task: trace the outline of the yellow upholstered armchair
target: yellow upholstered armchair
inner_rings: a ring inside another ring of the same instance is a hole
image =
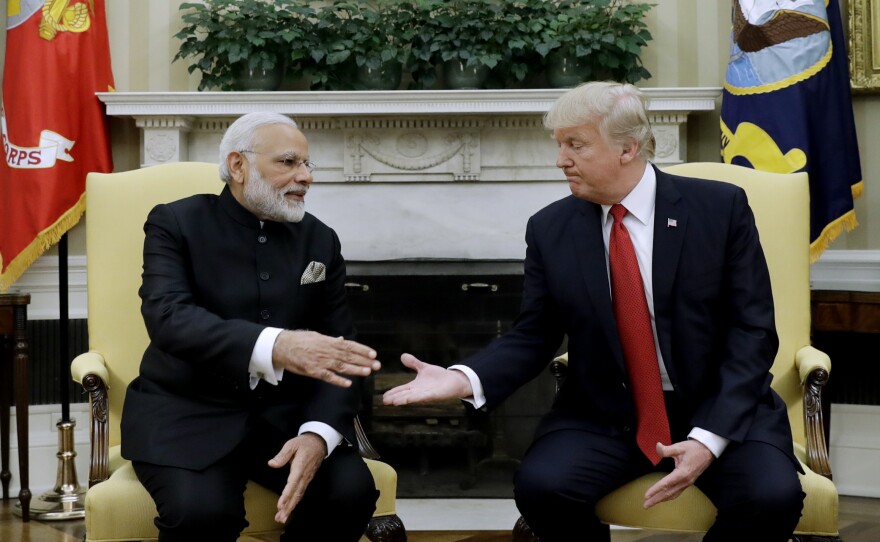
[[[85,542],[144,540],[157,540],[158,532],[153,522],[157,510],[150,496],[137,479],[130,463],[120,456],[120,418],[127,384],[137,375],[141,357],[148,343],[148,337],[140,311],[139,289],[142,269],[143,226],[149,211],[154,205],[199,193],[218,193],[223,187],[216,163],[172,163],[115,174],[89,174],[86,182],[87,216],[86,234],[87,244],[88,326],[90,351],[75,358],[72,363],[72,376],[89,393],[91,446],[89,484],[85,499]],[[371,542],[406,542],[406,532],[396,512],[397,474],[391,466],[376,460],[377,455],[365,438],[357,423],[359,445],[380,492],[376,510],[365,535]],[[273,532],[280,533],[282,527],[274,521],[278,496],[250,481],[244,494],[248,526],[239,540],[246,540]]]
[[[776,311],[776,323],[780,344],[772,370],[774,377],[772,386],[787,404],[794,441],[794,449],[805,470],[801,482],[806,496],[801,518],[795,530],[794,542],[840,541],[838,526],[838,493],[832,482],[822,418],[821,391],[830,374],[830,358],[811,346],[810,331],[809,191],[807,173],[777,174],[721,163],[689,163],[664,168],[666,172],[693,177],[726,181],[744,187],[755,215],[761,241],[768,262]],[[688,488],[678,499],[645,510],[642,505],[646,490],[661,478],[661,474],[648,474],[610,493],[598,503],[596,511],[600,519],[607,524],[657,530],[685,532],[705,532],[714,521],[716,510],[709,500],[695,487]],[[536,540],[521,517],[514,528],[514,541],[521,542]],[[559,378],[564,378],[567,359],[564,354],[551,363],[550,371]]]

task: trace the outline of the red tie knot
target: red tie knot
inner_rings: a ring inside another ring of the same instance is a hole
[[[615,224],[622,224],[622,218],[626,215],[627,211],[625,207],[620,204],[613,204],[610,209],[610,213],[614,219]]]

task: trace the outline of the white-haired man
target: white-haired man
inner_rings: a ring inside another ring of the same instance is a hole
[[[132,461],[138,477],[156,500],[160,541],[235,541],[246,524],[242,491],[251,479],[280,494],[275,520],[288,525],[281,539],[358,541],[375,509],[377,494],[370,472],[358,454],[354,426],[363,377],[380,368],[375,351],[355,341],[351,317],[345,301],[345,266],[336,232],[303,210],[305,197],[313,180],[308,141],[292,119],[276,113],[251,113],[232,122],[220,144],[220,178],[227,184],[219,195],[197,195],[153,208],[145,224],[143,283],[139,291],[150,342],[141,362],[140,372],[127,391],[122,420],[122,455]]]
[[[515,500],[527,524],[543,542],[568,541],[575,532],[579,540],[609,541],[609,529],[597,519],[594,508],[599,499],[625,483],[655,469],[669,473],[645,494],[644,507],[675,498],[690,485],[697,485],[718,507],[717,519],[704,541],[787,541],[799,519],[803,498],[785,405],[772,389],[770,369],[778,347],[769,274],[745,192],[731,184],[684,178],[666,174],[652,165],[654,141],[641,92],[632,85],[592,81],[564,93],[544,118],[559,148],[556,164],[563,172],[573,195],[547,206],[528,220],[522,308],[513,328],[482,351],[445,370],[404,354],[401,361],[418,373],[414,381],[385,392],[385,403],[397,405],[457,397],[491,409],[544,369],[568,336],[568,375],[550,411],[543,419],[515,477]]]

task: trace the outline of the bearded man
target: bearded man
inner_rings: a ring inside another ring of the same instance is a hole
[[[370,471],[357,452],[354,424],[364,378],[381,367],[374,350],[353,340],[354,328],[345,297],[345,266],[337,233],[304,210],[305,197],[313,180],[308,141],[293,120],[281,114],[260,112],[244,115],[231,124],[221,140],[219,176],[226,185],[219,195],[197,195],[153,208],[146,222],[141,297],[143,315],[150,339],[137,376],[127,390],[122,421],[122,455],[132,461],[136,474],[157,504],[159,541],[196,540],[235,541],[246,524],[243,492],[250,479],[280,494],[276,521],[288,525],[281,539],[358,541],[375,509],[377,494]]]

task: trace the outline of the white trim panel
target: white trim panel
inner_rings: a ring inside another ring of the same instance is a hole
[[[860,496],[876,498],[880,497],[880,469],[876,469],[880,462],[880,406],[872,405],[835,404],[831,404],[830,437],[830,448],[829,452],[834,482],[840,495]]]
[[[832,290],[874,292],[880,292],[880,250],[827,250],[822,255],[819,260],[811,266],[811,289],[816,290]]]

